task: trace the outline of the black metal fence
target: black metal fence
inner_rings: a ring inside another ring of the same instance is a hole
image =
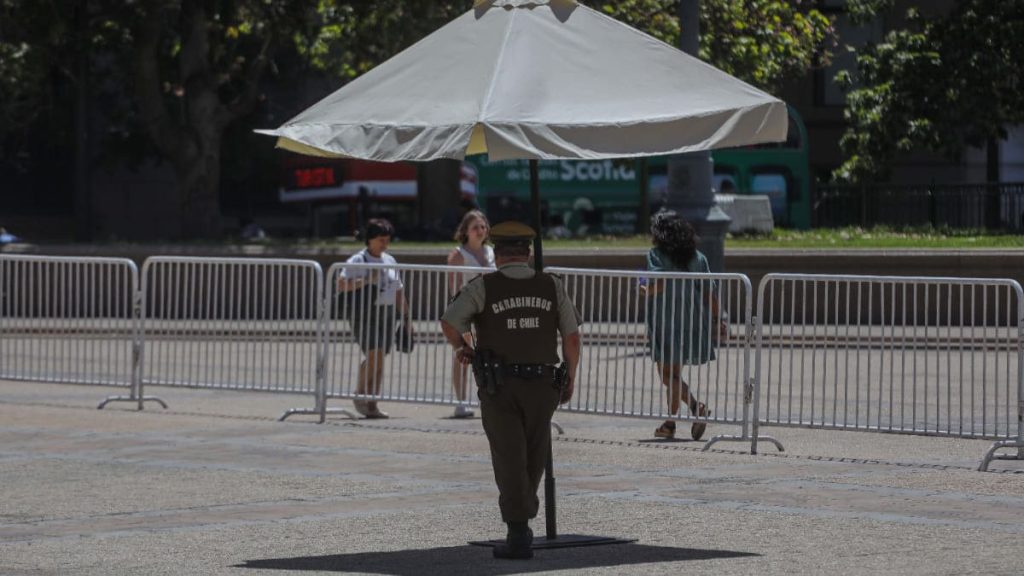
[[[817,188],[812,209],[812,226],[817,227],[873,226],[882,225],[899,227],[931,225],[936,228],[963,228],[997,230],[1016,232],[1024,231],[1024,183],[1002,183],[996,184],[925,185],[915,186],[880,185],[850,186],[821,186]]]

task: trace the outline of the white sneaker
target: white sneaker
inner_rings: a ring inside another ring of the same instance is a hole
[[[475,416],[475,412],[470,408],[466,405],[460,404],[455,407],[453,418],[460,419],[472,418]]]

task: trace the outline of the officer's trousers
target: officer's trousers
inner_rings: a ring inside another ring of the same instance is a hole
[[[521,522],[535,518],[539,508],[537,492],[543,475],[550,442],[550,421],[558,403],[559,393],[554,387],[550,377],[527,379],[505,376],[502,386],[491,396],[484,388],[478,389],[483,425],[489,442],[496,483],[499,490],[499,506],[504,522]]]

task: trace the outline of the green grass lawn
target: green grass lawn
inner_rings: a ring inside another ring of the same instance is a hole
[[[947,230],[917,229],[900,231],[886,228],[861,229],[853,228],[809,230],[805,231],[777,229],[770,235],[729,235],[726,240],[726,249],[735,248],[768,249],[822,248],[880,249],[884,248],[915,249],[939,248],[946,249],[995,248],[1024,248],[1024,235],[994,234],[976,230]],[[598,237],[574,240],[545,240],[545,247],[549,249],[597,249],[610,247],[643,248],[650,246],[650,239],[646,236],[627,237]]]
[[[1024,248],[1024,235],[998,234],[975,230],[947,230],[919,229],[897,230],[881,227],[866,229],[850,228],[801,231],[777,229],[769,236],[746,236],[727,238],[725,248],[857,248],[861,249],[902,248],[907,249],[922,248],[966,249],[973,248]]]
[[[999,234],[976,230],[934,230],[929,228],[898,230],[882,227],[867,229],[853,227],[838,229],[821,229],[804,231],[777,229],[770,235],[757,235],[727,236],[726,249],[748,248],[753,249],[843,249],[950,249],[995,248],[1013,249],[1024,248],[1024,235]],[[559,240],[545,240],[544,245],[548,250],[566,249],[645,248],[651,246],[649,237],[640,235],[628,237],[594,237],[583,239]],[[320,239],[308,241],[283,241],[272,240],[268,244],[287,244],[317,247],[346,248],[359,248],[361,243],[349,241],[343,242]],[[452,242],[413,242],[399,240],[392,245],[392,249],[446,249],[452,247]]]

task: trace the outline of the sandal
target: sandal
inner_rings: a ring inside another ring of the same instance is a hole
[[[674,439],[676,430],[676,423],[671,420],[666,420],[663,424],[656,429],[654,433],[655,437],[667,439]]]
[[[691,427],[691,436],[695,441],[700,440],[706,431],[707,423],[706,421],[702,422],[694,422]],[[691,407],[691,411],[696,418],[705,418],[710,416],[711,412],[704,403],[697,402],[695,406]]]
[[[368,410],[365,415],[367,419],[385,419],[389,418],[389,414],[380,410],[377,405],[377,401],[368,401]]]

